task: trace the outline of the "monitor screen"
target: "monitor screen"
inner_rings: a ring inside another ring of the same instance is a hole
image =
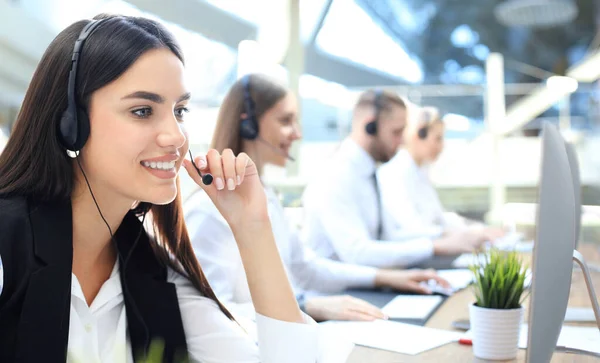
[[[581,222],[582,206],[581,201],[582,197],[580,173],[579,165],[575,148],[571,143],[565,142],[566,149],[572,178],[573,180],[573,184],[575,203],[575,221],[576,225],[575,230],[575,244],[574,249],[577,248],[580,236],[581,226]]]
[[[542,146],[542,161],[539,186],[536,233],[536,240],[533,253],[531,293],[529,311],[529,327],[527,357],[527,362],[549,362],[556,346],[564,318],[569,296],[573,264],[572,259],[575,242],[575,203],[573,181],[564,140],[555,126],[545,122],[543,129]]]

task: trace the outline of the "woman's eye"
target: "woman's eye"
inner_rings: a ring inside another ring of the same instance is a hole
[[[185,115],[185,114],[189,112],[189,109],[185,107],[183,107],[175,110],[175,114],[178,119],[183,119]]]
[[[148,107],[144,108],[142,108],[134,110],[132,112],[136,117],[141,118],[148,118],[152,113],[152,109]]]

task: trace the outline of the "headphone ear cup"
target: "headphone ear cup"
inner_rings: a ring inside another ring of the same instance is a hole
[[[257,138],[258,136],[258,131],[254,126],[252,123],[250,118],[246,118],[244,119],[243,119],[240,125],[240,136],[245,139],[249,140],[253,140]]]
[[[376,135],[377,131],[377,125],[376,121],[370,121],[365,127],[366,133],[370,135]]]
[[[77,130],[76,119],[72,108],[67,108],[63,113],[60,120],[58,130],[58,137],[59,141],[63,147],[69,150],[74,150],[74,146],[77,138]]]
[[[428,127],[423,127],[418,130],[418,137],[423,140],[427,138],[428,132]]]
[[[81,108],[77,108],[77,137],[76,141],[74,145],[76,151],[81,150],[87,141],[90,133],[90,124],[88,115],[86,111]]]
[[[89,118],[85,110],[79,109],[80,108],[74,109],[70,107],[63,112],[59,125],[58,136],[59,141],[64,148],[71,151],[78,151],[82,149],[86,142],[90,132]]]

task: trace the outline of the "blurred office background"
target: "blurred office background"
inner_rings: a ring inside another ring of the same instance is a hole
[[[350,111],[358,92],[373,87],[384,87],[396,90],[414,104],[437,106],[445,115],[447,135],[446,149],[431,173],[445,207],[475,218],[526,220],[534,215],[530,203],[536,202],[540,157],[539,129],[542,121],[554,122],[576,147],[582,171],[583,202],[592,213],[600,197],[600,0],[186,0],[0,0],[0,148],[8,136],[34,69],[49,42],[69,23],[104,12],[146,16],[163,21],[177,35],[187,57],[188,83],[193,95],[193,110],[186,122],[195,152],[207,150],[218,108],[227,89],[241,74],[258,71],[271,74],[285,82],[300,96],[304,140],[293,152],[298,160],[284,170],[269,169],[269,179],[282,191],[285,205],[298,205],[303,186],[319,169],[349,130]],[[184,196],[195,188],[188,176],[182,176]],[[597,225],[598,216],[586,214],[589,227]]]

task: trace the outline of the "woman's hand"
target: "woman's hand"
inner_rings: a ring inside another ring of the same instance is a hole
[[[418,269],[414,269],[410,270],[378,270],[376,276],[376,287],[389,287],[397,290],[417,293],[422,294],[430,294],[433,292],[425,285],[421,282],[428,282],[431,280],[445,288],[450,288],[450,284],[444,279],[439,276],[435,270],[431,269],[424,270]]]
[[[206,156],[195,157],[195,163],[202,174],[211,173],[214,181],[208,186],[203,184],[202,179],[190,161],[184,159],[183,165],[195,182],[206,192],[229,225],[234,235],[244,267],[253,304],[257,313],[275,319],[288,322],[303,323],[304,319],[298,307],[275,242],[267,210],[267,199],[255,165],[246,154],[241,153],[236,157],[230,149],[224,150],[222,155],[211,149]]]
[[[311,298],[306,300],[305,307],[306,313],[317,321],[335,320],[373,321],[379,319],[387,319],[384,313],[378,308],[363,300],[345,295],[343,296],[328,296]]]
[[[268,220],[267,202],[264,190],[254,163],[246,153],[240,153],[236,158],[231,149],[225,149],[221,156],[217,150],[211,149],[206,156],[196,156],[195,161],[196,165],[203,174],[210,173],[214,177],[211,185],[204,185],[201,177],[189,160],[184,159],[183,164],[188,173],[192,178],[208,195],[233,231],[249,228],[260,227]]]

